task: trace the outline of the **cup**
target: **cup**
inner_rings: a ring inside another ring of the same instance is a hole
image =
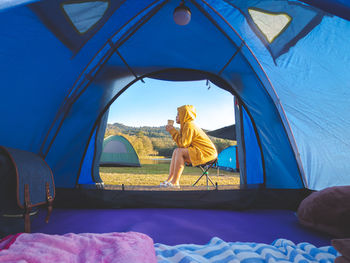
[[[174,124],[174,120],[168,120],[168,125],[169,125],[173,126]]]

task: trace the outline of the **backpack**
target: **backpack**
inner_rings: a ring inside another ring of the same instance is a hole
[[[52,209],[52,205],[55,195],[55,191],[53,175],[49,165],[38,155],[31,152],[0,146],[0,236],[3,236],[20,232],[30,233],[30,217],[38,212],[38,207],[46,204],[48,207],[48,214],[45,221],[48,222]]]

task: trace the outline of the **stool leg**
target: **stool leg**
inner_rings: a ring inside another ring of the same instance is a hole
[[[203,173],[192,186],[195,186],[199,181],[205,174],[206,173]]]
[[[206,176],[206,183],[208,191],[209,189],[209,180],[211,184],[215,187],[215,185],[209,176],[209,169],[213,167],[214,163],[212,163],[212,164],[208,166],[208,164],[205,169],[201,166],[198,167],[202,170],[203,173],[202,174],[192,186],[195,186],[205,174]]]
[[[212,163],[209,167],[208,166],[206,170],[207,184],[207,188],[209,191],[209,188],[208,179],[215,188],[215,184],[214,184],[209,176],[209,172],[207,171],[211,170],[209,169],[213,167],[214,163]]]
[[[209,176],[208,177],[208,178],[212,185],[215,186],[215,185]]]

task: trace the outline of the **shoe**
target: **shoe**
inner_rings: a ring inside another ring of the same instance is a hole
[[[164,187],[173,188],[180,188],[180,185],[175,185],[170,182],[168,182],[168,184]]]
[[[167,187],[170,182],[166,181],[162,181],[164,182],[161,182],[159,186],[162,187]]]

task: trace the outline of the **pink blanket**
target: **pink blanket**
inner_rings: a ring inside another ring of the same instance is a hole
[[[0,262],[43,263],[55,262],[74,263],[101,262],[112,263],[110,262],[127,263],[140,262],[144,263],[157,262],[155,252],[153,241],[150,237],[144,234],[133,232],[117,233],[94,234],[90,233],[57,235],[50,235],[38,233],[30,234],[21,234],[14,236],[10,236],[0,241]]]

